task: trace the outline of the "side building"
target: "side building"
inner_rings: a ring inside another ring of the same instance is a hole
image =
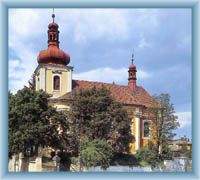
[[[35,76],[35,85],[36,90],[41,89],[48,93],[52,95],[49,101],[50,104],[55,107],[59,110],[67,110],[70,108],[71,96],[72,93],[82,88],[91,88],[93,87],[100,88],[103,86],[111,92],[111,96],[117,101],[122,103],[127,111],[130,117],[131,121],[131,131],[135,138],[134,142],[130,143],[130,152],[134,153],[141,147],[145,147],[151,140],[154,144],[156,141],[156,135],[157,131],[156,126],[156,120],[154,116],[150,110],[154,108],[160,108],[160,106],[150,94],[142,87],[137,85],[137,80],[136,75],[137,71],[136,67],[133,63],[133,56],[132,58],[132,62],[128,70],[127,76],[128,78],[128,82],[127,86],[122,85],[118,85],[114,83],[93,82],[80,80],[74,80],[72,77],[73,69],[74,68],[68,65],[70,61],[70,56],[59,48],[59,28],[58,24],[54,22],[54,17],[53,22],[48,25],[48,48],[40,52],[38,56],[38,66],[34,72]]]

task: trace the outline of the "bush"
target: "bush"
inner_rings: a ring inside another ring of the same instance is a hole
[[[156,152],[153,148],[148,146],[149,147],[141,148],[137,151],[135,155],[136,159],[138,159],[138,162],[139,160],[141,166],[145,166],[149,165],[153,168],[157,167],[158,166],[159,166],[161,161],[160,161]]]
[[[82,165],[88,168],[97,166],[101,166],[102,169],[106,169],[109,167],[112,156],[112,146],[109,144],[104,140],[94,139],[96,140],[90,141],[86,139],[85,138],[82,142],[81,140],[80,151],[80,156]]]

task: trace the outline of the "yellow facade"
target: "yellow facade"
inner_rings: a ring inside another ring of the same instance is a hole
[[[55,104],[52,106],[60,110],[69,110],[70,108],[70,106],[63,104]]]
[[[132,121],[131,128],[131,133],[135,138],[135,130],[136,126],[135,128],[134,118],[132,118],[131,123]],[[130,143],[130,152],[133,153],[135,152],[135,142],[134,141],[136,140],[133,139],[133,142]]]
[[[132,123],[131,126],[131,132],[134,137],[134,142],[131,142],[130,145],[130,153],[134,154],[139,148],[147,146],[150,142],[156,145],[157,140],[156,135],[157,131],[156,124],[152,116],[150,119],[140,116],[134,115],[134,112],[138,112],[136,114],[139,112],[142,112],[142,109],[137,107],[131,107],[126,109],[130,117]],[[150,120],[151,124],[150,131],[151,136],[147,137],[143,137],[143,121],[145,121],[146,120]],[[138,123],[136,122],[137,120],[138,122]]]
[[[55,96],[56,97],[58,97],[64,95],[67,91],[68,87],[69,89],[68,85],[69,86],[67,82],[69,73],[67,72],[63,72],[60,74],[53,73],[53,70],[49,69],[47,70],[46,71],[46,92],[49,94],[51,94]],[[58,90],[53,90],[53,77],[56,75],[60,77],[60,88],[62,89]]]
[[[186,149],[189,151],[191,151],[191,146],[186,146]]]
[[[53,96],[53,98],[59,97],[63,95],[72,90],[72,67],[66,67],[68,66],[61,67],[57,67],[49,65],[45,65],[41,66],[38,66],[38,67],[35,72],[35,73],[36,90],[42,89],[43,90],[49,94]],[[60,86],[59,90],[55,90],[54,87],[54,76],[58,76],[59,78],[59,82]]]

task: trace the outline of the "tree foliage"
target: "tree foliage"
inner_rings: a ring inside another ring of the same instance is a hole
[[[153,168],[157,167],[158,166],[159,166],[160,161],[157,155],[156,149],[154,148],[153,144],[150,143],[148,146],[144,147],[143,147],[138,150],[137,151],[135,155],[136,158],[139,162],[141,166],[144,166],[149,165]]]
[[[161,123],[160,122],[160,127],[162,131],[161,137],[167,140],[169,140],[173,139],[176,134],[174,132],[175,129],[179,127],[178,117],[175,114],[174,106],[170,101],[170,95],[168,94],[162,94],[160,95],[155,97],[157,101],[161,104],[163,108],[162,113],[162,119],[163,119]]]
[[[66,133],[60,133],[63,129],[68,130],[68,124],[65,117],[61,112],[57,112],[55,108],[49,106],[48,101],[49,95],[42,91],[35,91],[29,88],[25,87],[23,89],[18,91],[15,95],[9,92],[9,150],[10,154],[18,153],[22,152],[25,153],[29,150],[35,149],[35,153],[37,153],[37,148],[40,146],[44,147],[45,146],[49,146],[55,148],[62,148],[62,141],[65,141],[65,145],[68,142],[67,139]]]
[[[95,139],[95,140],[90,141],[86,138],[85,138],[81,140],[80,145],[80,159],[83,166],[87,168],[99,166],[101,166],[102,169],[107,169],[109,166],[111,161],[112,155],[112,146],[104,140]]]
[[[35,78],[35,72],[34,72],[31,77],[32,78],[28,81],[29,87],[30,89],[35,90],[36,85]]]
[[[77,146],[78,147],[80,137],[86,137],[91,140],[98,139],[104,139],[112,145],[113,152],[118,153],[129,152],[129,144],[132,139],[132,136],[130,130],[130,125],[131,121],[129,120],[126,111],[122,107],[120,103],[114,101],[110,95],[110,92],[104,88],[97,89],[94,88],[90,89],[84,89],[74,94],[70,112],[69,117],[71,123],[72,131],[76,138]]]
[[[157,153],[159,153],[159,149],[161,149],[161,156],[169,156],[165,153],[169,152],[168,147],[168,142],[173,139],[174,136],[176,135],[174,131],[176,129],[179,127],[179,123],[175,114],[174,106],[170,101],[170,95],[168,94],[161,94],[158,96],[154,96],[155,100],[161,105],[161,109],[157,108],[157,105],[151,109],[150,110],[151,114],[153,114],[156,122],[154,125],[156,126],[155,129],[157,129],[156,136],[155,138],[157,142],[157,148],[156,146]]]

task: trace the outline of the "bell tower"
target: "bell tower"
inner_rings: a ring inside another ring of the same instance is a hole
[[[73,67],[69,66],[68,65],[70,61],[70,56],[59,48],[59,32],[58,28],[59,28],[58,24],[54,22],[55,16],[54,12],[53,11],[52,17],[53,21],[48,25],[48,46],[46,50],[42,50],[39,54],[37,59],[38,63],[38,67],[36,68],[35,73],[36,90],[42,89],[43,90],[49,94],[50,94],[55,98],[63,95],[68,92],[72,91],[72,75]]]
[[[49,24],[48,29],[49,27],[48,34],[48,46],[53,45],[59,47],[59,35],[58,26],[54,21],[55,15],[54,13],[52,14],[53,22]]]
[[[135,91],[136,87],[136,79],[137,81],[136,75],[136,71],[137,73],[136,67],[133,63],[134,59],[134,54],[132,54],[132,59],[131,60],[132,62],[130,66],[129,67],[128,74],[129,72],[128,85],[129,89],[132,89],[130,90]]]

